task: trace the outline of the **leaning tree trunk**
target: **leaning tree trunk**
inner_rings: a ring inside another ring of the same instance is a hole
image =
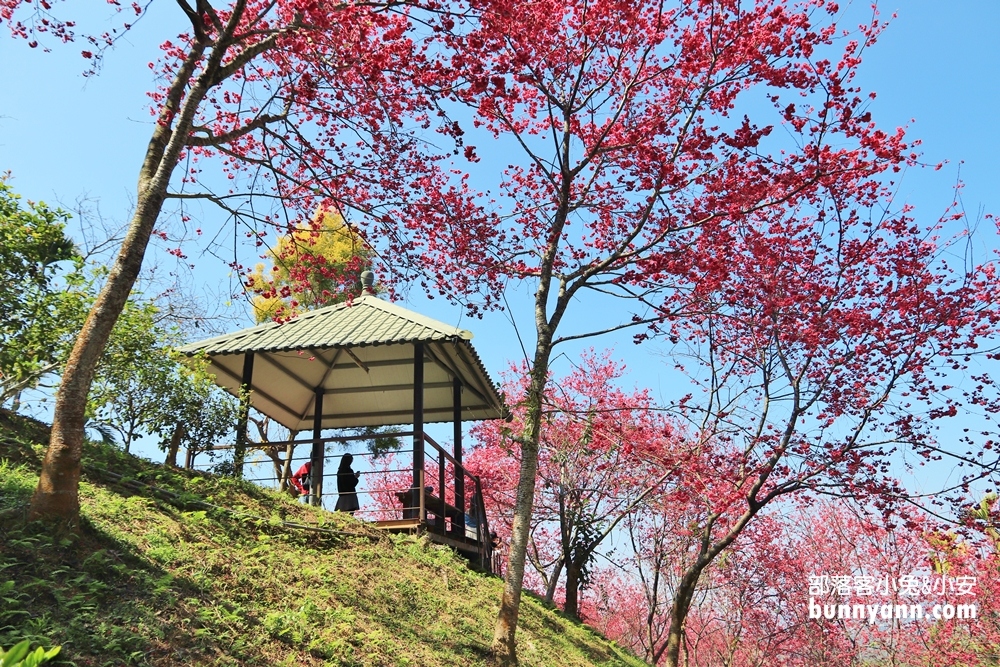
[[[49,445],[43,463],[40,480],[32,498],[28,519],[60,522],[74,528],[78,522],[79,508],[78,490],[87,399],[97,364],[105,349],[115,323],[122,311],[141,268],[144,253],[165,197],[165,185],[162,192],[140,191],[140,199],[129,229],[110,274],[83,326],[68,359],[57,396]],[[158,127],[153,140],[162,133]],[[151,141],[150,152],[156,148]]]
[[[553,571],[548,582],[546,589],[545,601],[550,604],[553,604],[555,592],[562,572],[564,561],[563,557],[560,557],[553,568]]]
[[[173,79],[148,146],[139,175],[137,202],[129,227],[110,272],[71,350],[57,395],[49,445],[45,456],[39,481],[30,503],[28,519],[57,522],[74,529],[79,523],[79,486],[86,403],[97,364],[106,347],[113,328],[124,307],[141,269],[145,251],[164,202],[171,176],[183,149],[198,108],[213,80],[225,49],[216,45],[199,75],[193,78],[206,48],[206,41],[194,44]]]
[[[719,541],[712,544],[710,538],[712,529],[721,512],[711,516],[703,529],[704,533],[701,550],[697,559],[684,574],[677,588],[672,606],[667,642],[654,654],[653,664],[660,664],[661,659],[665,659],[664,667],[680,667],[680,653],[684,637],[684,626],[702,574],[715,560],[721,552],[732,544],[766,503],[756,500],[756,493],[767,480],[773,467],[773,462],[784,453],[784,447],[777,453],[772,456],[772,465],[764,469],[750,491],[748,508],[734,523]],[[786,433],[786,448],[790,433]]]

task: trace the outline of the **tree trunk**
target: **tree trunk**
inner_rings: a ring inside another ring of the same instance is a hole
[[[271,459],[279,492],[288,492],[294,494],[292,488],[289,484],[291,457],[293,446],[288,444],[284,452],[284,457],[280,455],[277,447],[267,447],[263,449],[264,453]]]
[[[538,450],[537,445],[523,444],[522,449],[522,457],[520,469],[520,479],[515,503],[508,567],[493,641],[492,650],[497,663],[504,666],[517,665],[515,638],[526,560],[526,552],[534,494],[535,478],[537,470]]]
[[[705,566],[694,565],[682,579],[675,594],[674,601],[672,607],[667,641],[655,655],[653,664],[659,664],[660,660],[665,658],[664,667],[679,667],[680,653],[683,640],[683,630],[687,615],[696,590],[697,583]]]
[[[571,559],[566,566],[566,592],[564,608],[564,613],[573,618],[579,619],[579,585],[581,570]]]
[[[42,520],[58,522],[72,528],[77,527],[79,516],[79,500],[78,493],[86,404],[97,364],[105,349],[113,327],[123,309],[140,270],[145,250],[165,197],[166,183],[161,192],[142,191],[128,232],[106,282],[88,316],[69,356],[56,399],[49,446],[46,452],[38,485],[32,497],[28,515],[28,521]]]
[[[546,589],[546,595],[545,599],[549,604],[553,603],[555,591],[557,587],[562,571],[564,560],[561,556],[555,564]]]
[[[176,468],[177,467],[177,457],[181,440],[184,432],[184,425],[179,421],[175,426],[168,449],[165,461],[165,465]]]
[[[292,461],[294,453],[295,445],[290,442],[286,447],[285,458],[281,472],[279,484],[279,491],[284,491],[290,489],[289,480],[290,481]],[[292,431],[288,440],[293,441],[297,436],[297,431]]]
[[[532,381],[528,396],[529,404],[526,436],[521,445],[521,461],[514,513],[507,572],[491,650],[497,664],[505,666],[517,665],[515,633],[517,627],[520,600],[523,584],[537,471],[541,425],[542,405],[548,370],[548,356],[551,350],[548,340],[540,340],[536,349],[536,360],[531,372]]]
[[[276,481],[280,481],[282,469],[282,460],[278,453],[277,447],[270,446],[268,447],[262,447],[261,451],[271,460],[273,469],[275,473],[275,477]]]
[[[140,271],[147,245],[165,200],[171,176],[187,140],[192,121],[216,73],[225,49],[214,48],[200,75],[194,76],[208,42],[200,42],[193,45],[172,81],[155,126],[139,173],[136,206],[127,232],[114,263],[69,355],[56,400],[49,446],[46,452],[39,481],[30,503],[28,520],[54,521],[75,529],[79,521],[79,483],[86,403],[97,364],[106,347],[114,325],[121,313]]]
[[[701,575],[722,551],[732,544],[765,503],[760,503],[754,500],[756,492],[766,481],[770,473],[770,468],[759,477],[750,493],[749,507],[737,520],[722,539],[712,545],[710,538],[713,525],[721,514],[716,514],[708,520],[705,526],[701,552],[698,558],[685,573],[677,587],[671,611],[671,616],[667,642],[654,656],[653,664],[658,664],[662,657],[666,657],[665,667],[679,667],[684,625]]]

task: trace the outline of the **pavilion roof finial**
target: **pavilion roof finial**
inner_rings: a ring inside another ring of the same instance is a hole
[[[375,295],[374,286],[373,288],[375,275],[370,269],[366,269],[361,273],[360,277],[362,285],[362,295],[370,294]]]

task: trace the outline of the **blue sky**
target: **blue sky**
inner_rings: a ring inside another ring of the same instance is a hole
[[[153,83],[148,63],[158,55],[157,44],[183,29],[175,3],[161,1],[108,56],[100,76],[85,79],[80,74],[86,62],[79,56],[81,45],[55,46],[52,53],[29,49],[23,41],[0,36],[0,171],[12,171],[14,189],[28,198],[70,207],[79,197],[91,200],[108,220],[127,220],[138,168],[151,128],[146,95]],[[994,0],[899,0],[881,5],[882,15],[899,14],[878,44],[867,53],[858,83],[879,95],[871,109],[877,122],[886,129],[909,124],[911,137],[921,138],[925,162],[951,161],[942,171],[910,169],[901,182],[900,197],[916,206],[918,218],[930,222],[950,203],[959,170],[966,185],[961,199],[972,218],[981,210],[1000,212],[999,125],[995,108],[1000,100],[996,84],[1000,62],[1000,4]],[[507,317],[493,313],[482,321],[464,320],[459,309],[438,300],[429,302],[413,291],[406,306],[473,331],[477,349],[495,378],[521,351]],[[598,340],[596,346],[612,346],[633,370],[630,380],[665,396],[674,380],[654,344],[636,348],[626,335],[617,340]],[[197,281],[216,294],[230,291],[228,270],[213,257],[197,258]],[[80,32],[101,28],[107,6],[90,2],[94,15],[83,17]],[[522,331],[531,331],[530,312],[520,308]],[[566,372],[565,359],[556,363],[556,372]],[[853,8],[862,14],[866,2]],[[206,209],[209,218],[218,214]]]

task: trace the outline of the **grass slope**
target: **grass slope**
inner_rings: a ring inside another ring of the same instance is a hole
[[[162,467],[92,443],[86,447],[81,487],[82,527],[76,539],[54,538],[23,522],[23,511],[35,486],[46,434],[44,425],[0,413],[0,555],[0,646],[8,647],[25,638],[46,646],[63,645],[58,664],[95,665],[485,665],[502,581],[472,571],[453,552],[414,536],[386,536],[349,517],[317,511],[276,493],[236,481]],[[522,604],[518,636],[521,664],[535,666],[637,666],[645,664],[617,646],[527,595]],[[323,529],[328,532],[289,527],[286,521]]]

